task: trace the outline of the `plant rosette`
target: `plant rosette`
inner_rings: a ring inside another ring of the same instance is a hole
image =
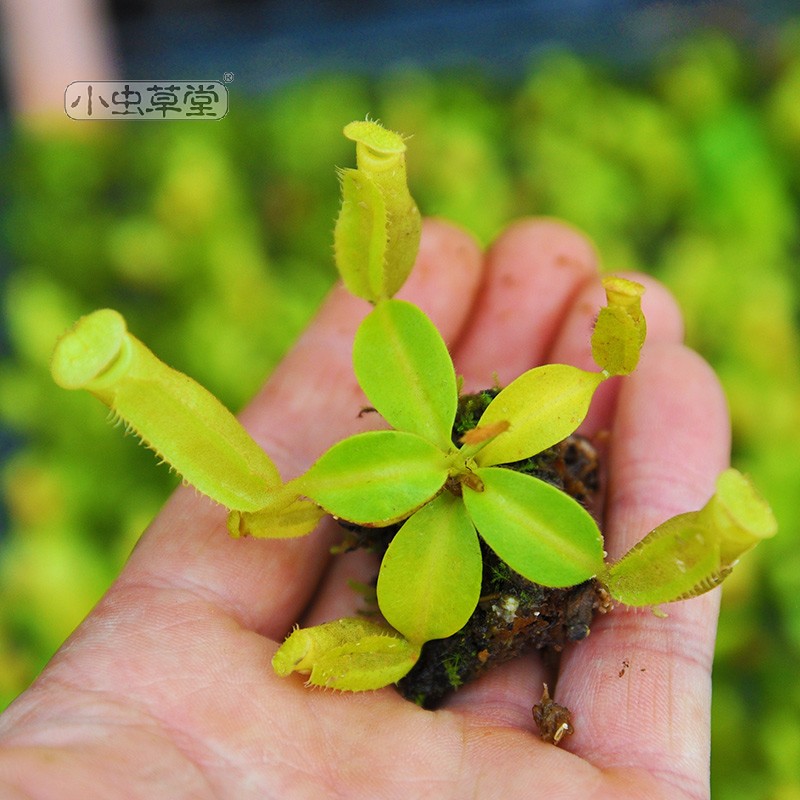
[[[652,606],[701,594],[720,584],[744,552],[777,531],[772,511],[744,476],[730,468],[718,477],[715,493],[703,508],[678,515],[655,528],[617,562],[606,563],[601,530],[586,506],[597,484],[596,456],[589,442],[573,434],[585,417],[596,388],[608,378],[634,371],[646,333],[639,284],[616,276],[603,279],[608,304],[599,310],[590,341],[597,371],[552,363],[526,371],[505,387],[459,397],[459,382],[448,349],[432,322],[417,306],[395,298],[415,262],[420,236],[420,215],[406,185],[404,138],[369,120],[350,123],[343,132],[356,143],[356,169],[340,169],[342,203],[334,234],[336,264],[346,289],[374,306],[356,331],[352,364],[360,387],[391,429],[360,433],[335,444],[298,478],[283,483],[276,466],[216,398],[190,378],[166,366],[133,335],[118,312],[105,308],[83,318],[56,343],[51,373],[61,387],[90,390],[194,487],[229,509],[228,529],[233,536],[280,538],[308,535],[327,513],[347,527],[344,547],[365,546],[381,556],[375,592],[379,615],[337,620],[292,632],[276,653],[272,664],[278,675],[303,674],[310,685],[360,692],[397,684],[405,696],[430,707],[451,689],[531,647],[553,652],[588,635],[593,613],[609,611],[613,604]],[[533,711],[543,737],[556,742],[572,730],[567,711],[553,702],[546,692]]]

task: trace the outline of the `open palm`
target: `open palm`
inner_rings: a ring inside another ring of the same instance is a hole
[[[620,609],[596,622],[590,638],[562,654],[556,698],[573,710],[576,732],[557,748],[537,739],[530,711],[547,676],[536,655],[520,658],[459,691],[437,712],[421,710],[390,689],[356,695],[306,689],[300,677],[276,678],[270,666],[272,655],[294,623],[314,624],[353,613],[358,603],[346,579],[370,580],[376,566],[364,552],[331,559],[329,549],[339,536],[334,525],[298,540],[230,540],[225,530],[225,512],[186,487],[176,493],[142,539],[117,581],[36,682],[0,719],[0,784],[11,798],[370,798],[699,798],[708,796],[710,673],[719,592],[668,607],[669,618]],[[592,368],[588,346],[593,314],[604,303],[592,249],[576,232],[551,221],[525,221],[510,227],[484,257],[467,236],[442,222],[427,221],[416,268],[402,294],[428,312],[448,342],[467,391],[506,382],[544,360]],[[725,402],[709,366],[681,344],[681,316],[664,288],[639,275],[648,288],[643,302],[650,330],[639,369],[622,383],[611,379],[599,390],[583,431],[612,433],[606,449],[604,532],[610,557],[617,557],[648,530],[676,513],[700,507],[712,493],[716,475],[727,465],[729,437]],[[357,414],[365,402],[349,366],[353,333],[369,306],[338,289],[241,419],[289,478],[299,474],[335,440],[380,423],[374,416]]]

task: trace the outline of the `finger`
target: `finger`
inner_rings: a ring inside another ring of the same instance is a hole
[[[377,612],[377,600],[375,594],[376,580],[380,565],[380,559],[377,554],[361,549],[336,555],[329,561],[327,569],[308,608],[296,622],[303,628],[314,626],[331,620],[357,616],[372,612]]]
[[[695,797],[707,794],[710,691],[710,676],[718,603],[718,590],[701,597],[667,606],[668,619],[660,619],[648,612],[618,608],[594,626],[591,637],[564,655],[559,683],[559,701],[577,710],[576,732],[566,746],[601,767],[642,767]],[[715,476],[727,466],[729,454],[729,424],[725,400],[713,371],[695,353],[675,343],[656,343],[643,357],[637,371],[621,385],[612,437],[606,523],[606,548],[615,559],[656,525],[673,515],[701,507],[713,492]]]
[[[540,364],[555,338],[565,312],[580,287],[598,273],[595,252],[586,239],[567,225],[548,219],[527,219],[512,225],[493,245],[487,255],[485,280],[480,289],[468,328],[455,349],[456,370],[465,377],[465,391],[477,391],[499,383],[504,386],[524,371]]]
[[[121,577],[119,585],[148,583],[183,587],[202,594],[241,620],[242,624],[281,639],[307,603],[327,563],[334,527],[330,524],[306,537],[288,540],[231,540],[224,528],[226,511],[200,498],[190,489],[178,490],[144,536]],[[252,435],[274,459],[285,479],[302,472],[329,444],[376,423],[367,416],[359,420],[358,413],[366,401],[354,379],[350,359],[354,332],[370,306],[336,287],[312,323],[241,417]],[[451,340],[459,334],[480,278],[481,255],[475,243],[463,232],[442,222],[428,221],[424,226],[419,258],[403,294],[427,310],[445,337]]]

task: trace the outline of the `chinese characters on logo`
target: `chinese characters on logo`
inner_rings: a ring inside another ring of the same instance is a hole
[[[143,81],[80,81],[69,84],[65,91],[65,109],[68,116],[74,120],[143,119],[181,119],[190,120],[221,119],[228,111],[228,95],[226,86],[218,81],[173,81],[165,82]]]

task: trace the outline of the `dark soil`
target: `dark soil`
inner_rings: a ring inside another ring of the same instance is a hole
[[[588,636],[595,612],[605,613],[610,607],[610,598],[602,585],[594,579],[566,589],[549,588],[531,582],[512,570],[482,542],[483,562],[483,580],[480,600],[468,623],[457,633],[447,638],[426,643],[416,665],[398,684],[399,691],[407,698],[427,708],[433,708],[450,692],[495,666],[533,649],[541,651],[550,658],[559,653],[566,643],[580,641]],[[585,436],[573,435],[530,459],[503,466],[529,474],[555,485],[589,508],[599,489],[598,453]],[[347,535],[342,549],[366,548],[382,556],[399,527],[370,528],[345,525]],[[475,427],[483,411],[498,390],[490,390],[461,398],[453,432],[454,443],[467,431]],[[536,720],[543,737],[553,741],[553,734],[546,731],[553,719],[559,720],[553,731],[572,732],[564,729],[562,707],[553,703],[548,695],[535,707],[543,721]]]

